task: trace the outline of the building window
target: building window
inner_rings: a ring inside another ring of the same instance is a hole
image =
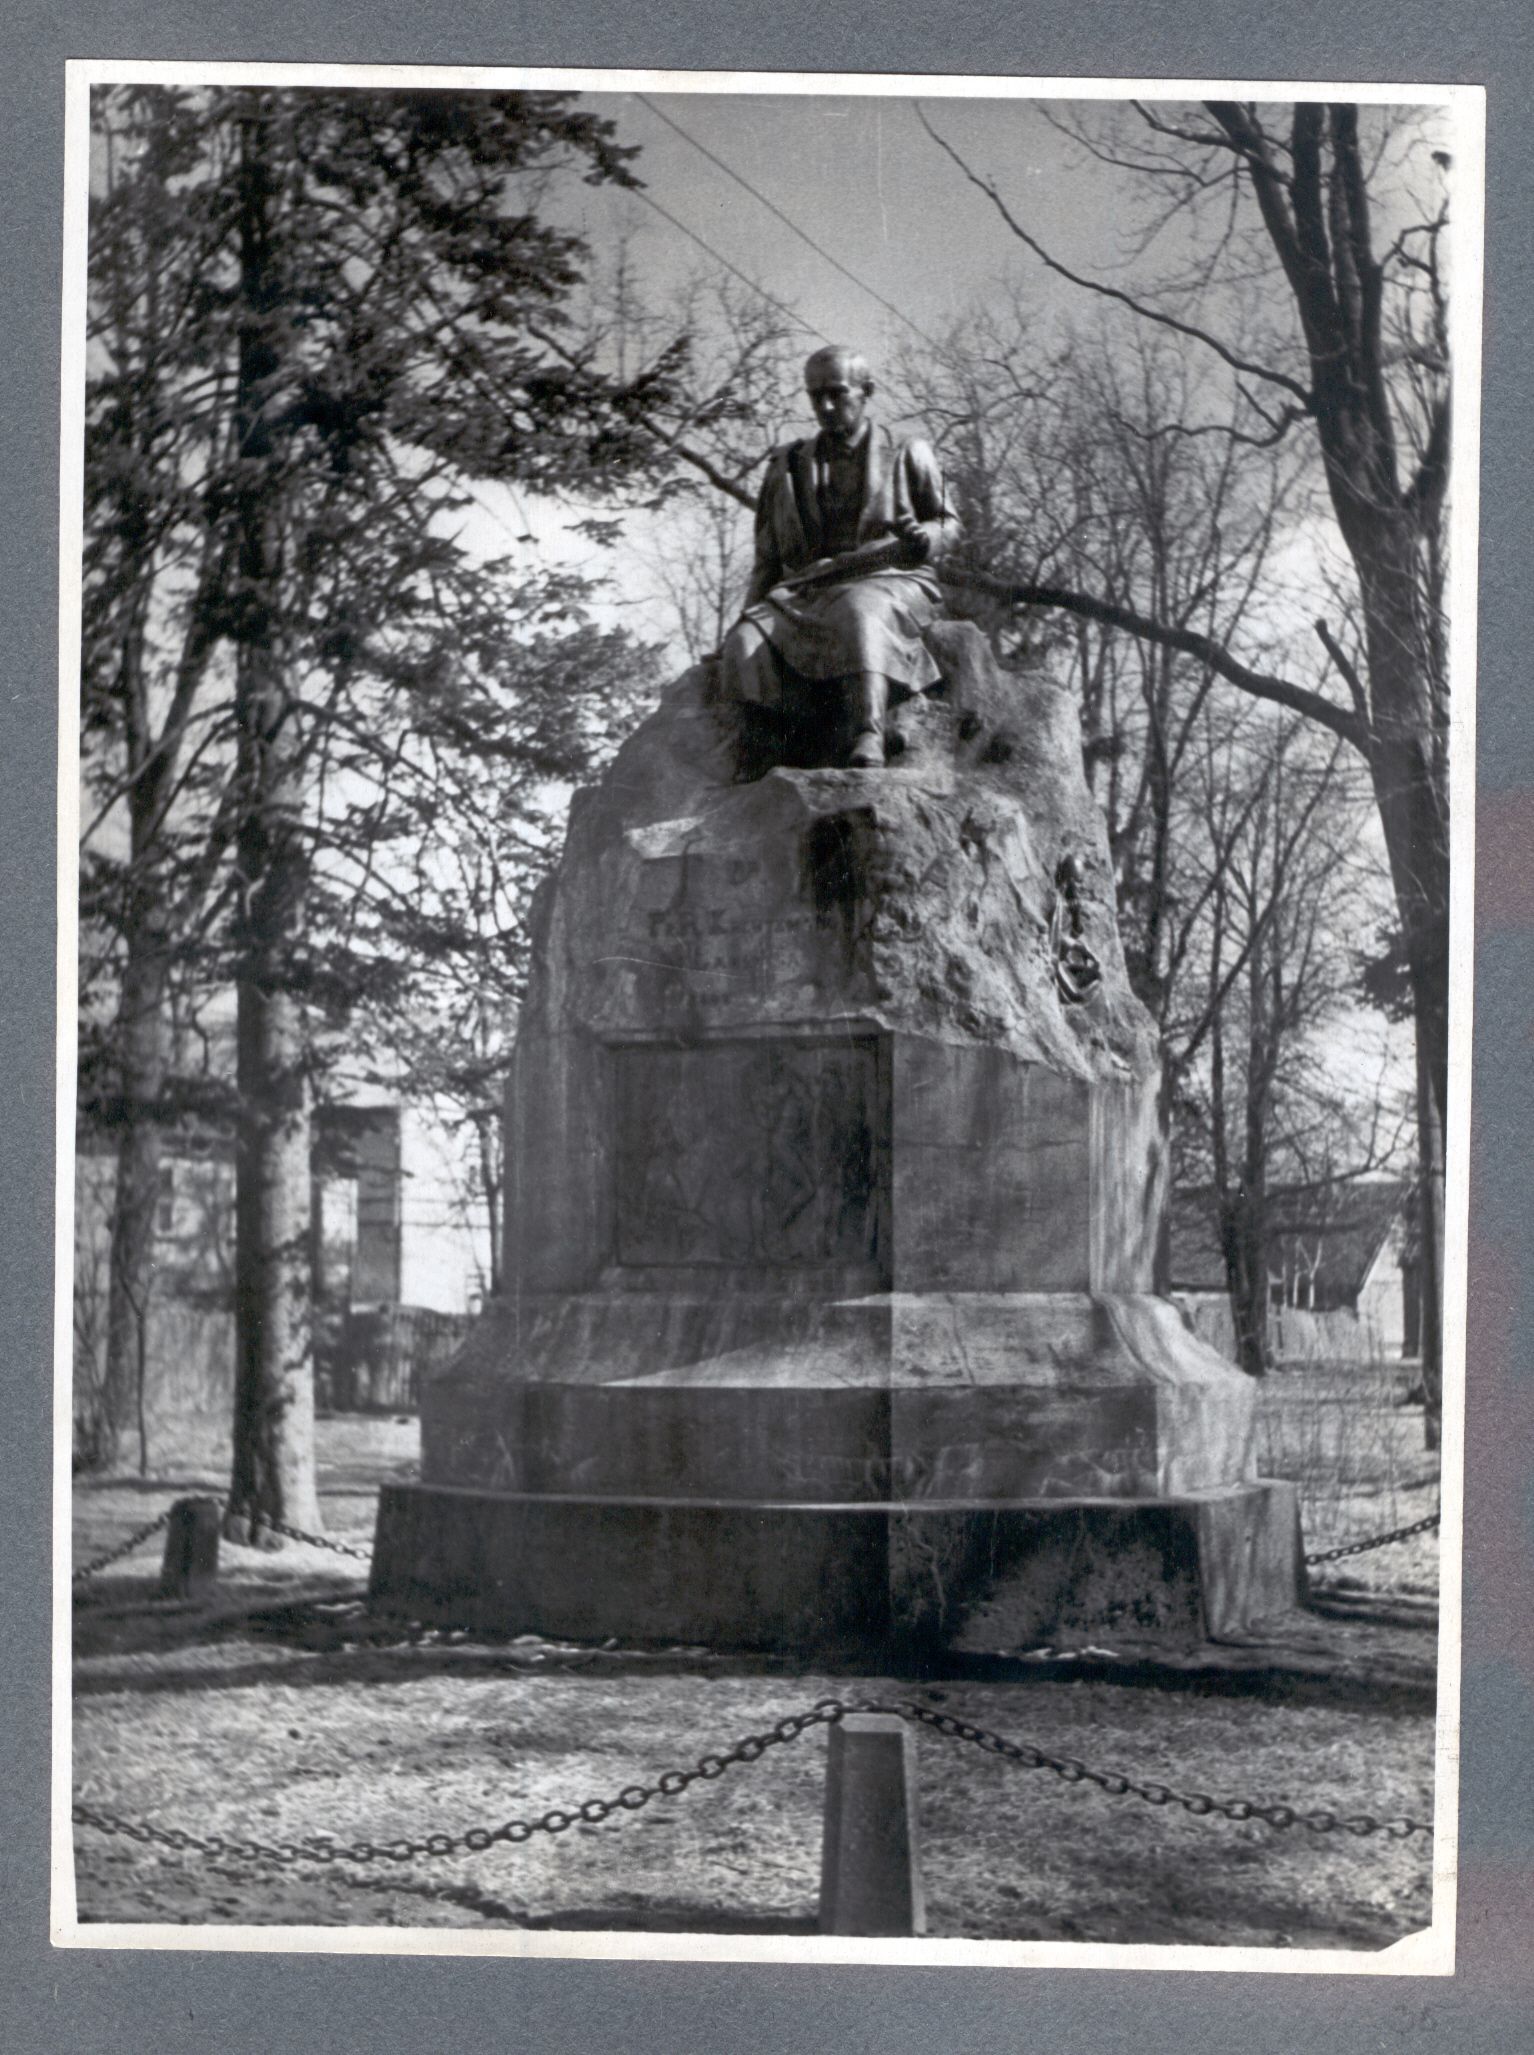
[[[173,1232],[175,1221],[175,1169],[172,1163],[163,1163],[159,1166],[155,1221],[156,1234],[167,1236]]]

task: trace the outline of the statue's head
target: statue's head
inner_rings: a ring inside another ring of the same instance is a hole
[[[834,345],[816,351],[807,360],[804,373],[806,388],[814,412],[822,430],[838,440],[852,440],[861,427],[868,399],[875,386],[865,358],[854,350]]]

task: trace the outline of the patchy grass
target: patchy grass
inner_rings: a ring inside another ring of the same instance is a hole
[[[306,1650],[236,1633],[215,1643],[103,1654],[81,1663],[76,1698],[76,1788],[82,1801],[207,1835],[383,1841],[527,1817],[644,1782],[824,1697],[918,1696],[1047,1749],[1188,1789],[1353,1812],[1431,1814],[1432,1723],[1424,1718],[1096,1683],[915,1686],[884,1678],[709,1674],[706,1661],[657,1674],[622,1663],[528,1674],[488,1654],[455,1648]],[[1378,1948],[1429,1921],[1428,1846],[1201,1819],[1012,1767],[974,1748],[917,1731],[929,1931],[950,1936]],[[706,1931],[813,1931],[826,1737],[820,1729],[719,1780],[598,1825],[455,1859],[286,1871],[77,1833],[80,1916],[123,1921],[608,1927]]]
[[[1433,1720],[1397,1700],[1329,1702],[1324,1688],[1274,1701],[1207,1685],[1170,1691],[1105,1681],[916,1684],[715,1661],[699,1651],[659,1659],[518,1645],[359,1646],[307,1601],[358,1595],[362,1584],[334,1554],[296,1545],[271,1554],[225,1546],[217,1600],[196,1608],[156,1600],[157,1544],[151,1542],[80,1594],[74,1732],[76,1793],[106,1810],[204,1834],[281,1841],[322,1833],[377,1842],[530,1817],[653,1778],[825,1697],[916,1696],[1021,1740],[1187,1791],[1426,1819],[1432,1808]],[[823,1728],[675,1798],[523,1845],[436,1861],[283,1869],[227,1856],[214,1859],[76,1831],[78,1906],[84,1920],[790,1933],[814,1931],[826,1741]],[[917,1730],[928,1928],[936,1936],[1377,1949],[1429,1923],[1429,1845],[1204,1819],[1015,1768],[978,1750]],[[339,1419],[320,1423],[322,1492],[329,1531],[351,1541],[369,1537],[376,1483],[411,1471],[415,1424]],[[221,1487],[221,1470],[191,1463],[175,1478],[86,1483],[76,1492],[77,1561],[111,1545],[180,1492]]]

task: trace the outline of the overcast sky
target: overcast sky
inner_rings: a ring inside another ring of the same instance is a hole
[[[584,95],[582,106],[615,122],[620,141],[640,148],[631,167],[672,224],[645,201],[615,188],[567,184],[551,197],[547,212],[581,230],[599,266],[624,233],[647,301],[663,306],[690,278],[719,270],[690,231],[802,322],[805,353],[830,340],[862,347],[877,373],[896,337],[908,344],[941,332],[976,295],[1011,277],[1025,282],[1044,319],[1071,311],[1072,289],[1043,270],[924,132],[910,99],[794,94],[616,93]],[[926,104],[929,117],[971,163],[1026,199],[1028,225],[1086,267],[1111,265],[1119,255],[1114,216],[1124,205],[1111,180],[1064,176],[1064,158],[1075,155],[1035,103],[1023,101],[940,100]],[[504,527],[485,529],[484,547],[505,546],[505,529],[533,528],[552,555],[616,577],[630,625],[645,625],[632,609],[638,575],[633,566],[557,540],[563,517],[485,489],[484,499],[499,509]],[[763,195],[756,199],[695,145],[712,153]],[[762,201],[768,201],[829,254],[819,255]],[[779,425],[784,434],[812,427],[806,410]]]
[[[860,342],[876,357],[885,336],[903,329],[938,333],[979,294],[1009,276],[1023,281],[1043,316],[1080,310],[1081,293],[1044,269],[924,130],[911,96],[852,97],[833,94],[687,94],[589,94],[582,104],[615,120],[621,141],[642,146],[633,167],[655,200],[795,311],[815,339]],[[928,121],[979,175],[993,181],[1025,227],[1073,268],[1100,277],[1128,258],[1147,197],[1158,184],[1093,160],[1058,124],[1079,115],[1098,125],[1113,113],[1111,103],[939,96],[919,102]],[[657,279],[696,267],[702,254],[660,216],[606,188],[584,188],[586,232],[599,248],[620,211],[643,223],[643,252]],[[1436,187],[1429,154],[1447,141],[1447,112],[1440,109],[1393,148],[1391,170],[1375,182],[1376,231],[1387,242],[1395,228],[1389,198],[1403,177],[1419,190]],[[862,292],[701,151],[709,150],[871,289]],[[1173,224],[1137,271],[1140,282],[1187,255],[1190,246]],[[1195,106],[1172,102],[1158,111],[1206,127]],[[1132,117],[1127,139],[1138,155],[1151,139]]]
[[[615,120],[624,141],[643,145],[634,167],[655,199],[792,309],[805,324],[807,349],[826,339],[861,344],[876,363],[892,333],[940,332],[972,297],[1007,274],[1027,278],[1043,309],[1070,291],[1030,259],[984,197],[969,186],[922,129],[911,99],[810,96],[665,95],[592,95],[585,104]],[[1069,146],[1028,101],[941,100],[925,104],[929,119],[981,173],[995,173],[1026,209],[1029,227],[1091,269],[1116,256],[1109,182],[1060,175]],[[620,212],[637,223],[644,262],[657,282],[697,267],[702,253],[644,204],[587,188],[587,230],[598,247]],[[728,165],[872,290],[860,290],[672,127],[666,117]],[[900,322],[874,294],[901,310]]]
[[[1105,303],[1054,275],[1013,235],[992,204],[925,133],[910,95],[671,92],[586,94],[581,105],[614,121],[620,142],[640,147],[633,165],[648,198],[570,182],[551,193],[548,212],[584,233],[599,268],[625,232],[646,299],[661,307],[687,279],[719,268],[685,232],[689,230],[801,321],[806,353],[826,339],[861,346],[877,373],[895,345],[941,334],[978,298],[1015,284],[1038,316],[1042,340],[1068,323],[1113,318]],[[1156,183],[1094,161],[1057,123],[1086,110],[1098,124],[1113,111],[1102,104],[1016,98],[934,97],[920,102],[927,118],[978,174],[992,180],[1026,228],[1073,270],[1142,290],[1159,275],[1187,266],[1194,247],[1179,223],[1165,230],[1149,253],[1135,260],[1132,242]],[[559,539],[561,516],[484,489],[499,518],[483,526],[483,546],[504,549],[508,533],[533,529],[557,558],[617,577],[630,624],[642,628],[634,567]],[[1422,192],[1436,179],[1429,153],[1447,140],[1447,110],[1434,110],[1398,151],[1405,180]],[[1193,358],[1208,361],[1213,391],[1225,375],[1213,355],[1190,343]],[[811,427],[807,409],[777,425],[780,435]],[[1376,232],[1392,233],[1390,210],[1382,205]],[[1166,116],[1193,114],[1184,103],[1163,103]],[[1227,325],[1216,306],[1210,325]]]
[[[911,98],[805,94],[626,93],[584,95],[582,106],[615,122],[620,142],[640,147],[631,167],[674,225],[643,200],[614,188],[566,184],[552,195],[547,211],[583,233],[599,266],[625,233],[645,297],[661,306],[690,278],[718,269],[688,229],[803,322],[805,354],[827,339],[862,347],[877,372],[897,337],[908,343],[939,333],[977,295],[1012,277],[1025,282],[1044,319],[1073,312],[1074,291],[1039,265],[922,129]],[[929,118],[978,171],[995,176],[1026,208],[1028,225],[1086,269],[1111,265],[1119,256],[1125,196],[1114,179],[1066,172],[1080,154],[1059,135],[1037,103],[1019,100],[940,100],[924,103]],[[634,563],[561,538],[564,516],[484,487],[481,498],[500,518],[473,538],[489,550],[504,548],[508,530],[536,532],[548,555],[613,579],[616,614],[639,632],[657,632],[662,618],[639,599],[645,576]],[[711,152],[763,195],[756,199],[696,146]],[[819,255],[762,201],[769,201],[829,255]],[[779,426],[784,434],[812,426],[807,409]],[[652,539],[634,523],[639,548],[653,555]]]

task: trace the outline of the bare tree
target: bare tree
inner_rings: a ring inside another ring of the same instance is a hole
[[[670,620],[687,662],[693,664],[718,651],[739,609],[751,565],[751,522],[739,505],[722,494],[710,494],[672,512],[665,546],[636,552]]]
[[[1173,220],[1192,238],[1193,263],[1138,292],[1077,272],[1039,242],[995,182],[975,172],[929,123],[935,142],[1037,258],[1056,274],[1198,349],[1246,416],[1223,431],[1254,450],[1275,445],[1303,427],[1313,439],[1329,503],[1353,576],[1360,663],[1352,661],[1333,624],[1318,619],[1315,629],[1348,699],[1240,661],[1225,640],[1178,629],[1142,598],[1129,606],[1046,584],[1013,588],[1016,601],[1057,605],[1169,646],[1203,650],[1216,674],[1252,694],[1306,714],[1359,752],[1367,766],[1388,852],[1417,1038],[1424,1296],[1424,1370],[1432,1436],[1441,1378],[1442,1127],[1447,1087],[1448,813],[1442,577],[1450,418],[1444,239],[1449,214],[1442,192],[1418,205],[1393,153],[1402,125],[1387,109],[1369,117],[1351,103],[1300,102],[1284,110],[1216,100],[1185,111],[1139,106],[1137,137],[1115,122],[1070,125],[1081,144],[1156,195],[1140,250],[1142,257]],[[1376,228],[1387,188],[1394,232]]]
[[[1170,1090],[1177,1103],[1180,1179],[1211,1193],[1246,1368],[1265,1365],[1265,1283],[1280,1227],[1267,1195],[1278,1178],[1287,1222],[1301,1181],[1319,1192],[1395,1161],[1381,1142],[1376,1081],[1327,1074],[1315,1051],[1319,1028],[1357,998],[1353,936],[1389,897],[1382,850],[1359,830],[1368,810],[1361,767],[1334,737],[1316,760],[1293,716],[1219,696],[1207,657],[1104,627],[1078,613],[1000,605],[958,591],[1009,662],[1046,661],[1078,689],[1087,773],[1107,819],[1130,977],[1161,1026]],[[1283,562],[1307,531],[1302,453],[1278,443],[1259,454],[1213,422],[1198,370],[1183,346],[1152,328],[1078,331],[1053,357],[1042,349],[1015,297],[969,309],[937,353],[906,355],[901,370],[907,409],[936,435],[967,529],[958,574],[990,564],[1016,582],[1051,580],[1120,601],[1142,594],[1160,622],[1219,641],[1294,633]],[[1285,814],[1285,839],[1275,844],[1275,806]]]
[[[907,358],[903,372],[912,413],[931,422],[966,523],[958,576],[988,565],[1034,584],[1047,579],[1121,600],[1140,592],[1169,627],[1226,642],[1252,619],[1279,580],[1273,561],[1292,524],[1296,466],[1279,455],[1258,467],[1245,462],[1230,438],[1190,434],[1202,402],[1184,353],[1156,335],[1081,333],[1051,362],[1033,345],[1026,314],[1011,305],[1000,316],[977,307],[952,333],[936,359]],[[960,587],[963,610],[977,614],[1007,661],[1049,661],[1079,694],[1087,775],[1107,821],[1130,976],[1140,996],[1165,1026],[1172,978],[1173,845],[1177,786],[1216,678],[1208,659],[1166,642],[1127,637],[1078,613],[997,605]],[[1019,366],[1032,358],[1035,369],[1025,386]]]
[[[1329,1194],[1397,1163],[1401,1129],[1382,1106],[1378,1078],[1348,1076],[1329,1053],[1338,1022],[1357,1001],[1346,939],[1361,905],[1378,904],[1383,881],[1368,845],[1366,808],[1339,742],[1320,738],[1298,720],[1262,715],[1235,723],[1211,708],[1181,788],[1178,843],[1186,902],[1174,941],[1180,972],[1166,1032],[1170,1081],[1178,1109],[1177,1170],[1183,1190],[1208,1193],[1231,1298],[1239,1360],[1254,1375],[1267,1368],[1268,1283],[1278,1245],[1300,1219],[1320,1218]]]

